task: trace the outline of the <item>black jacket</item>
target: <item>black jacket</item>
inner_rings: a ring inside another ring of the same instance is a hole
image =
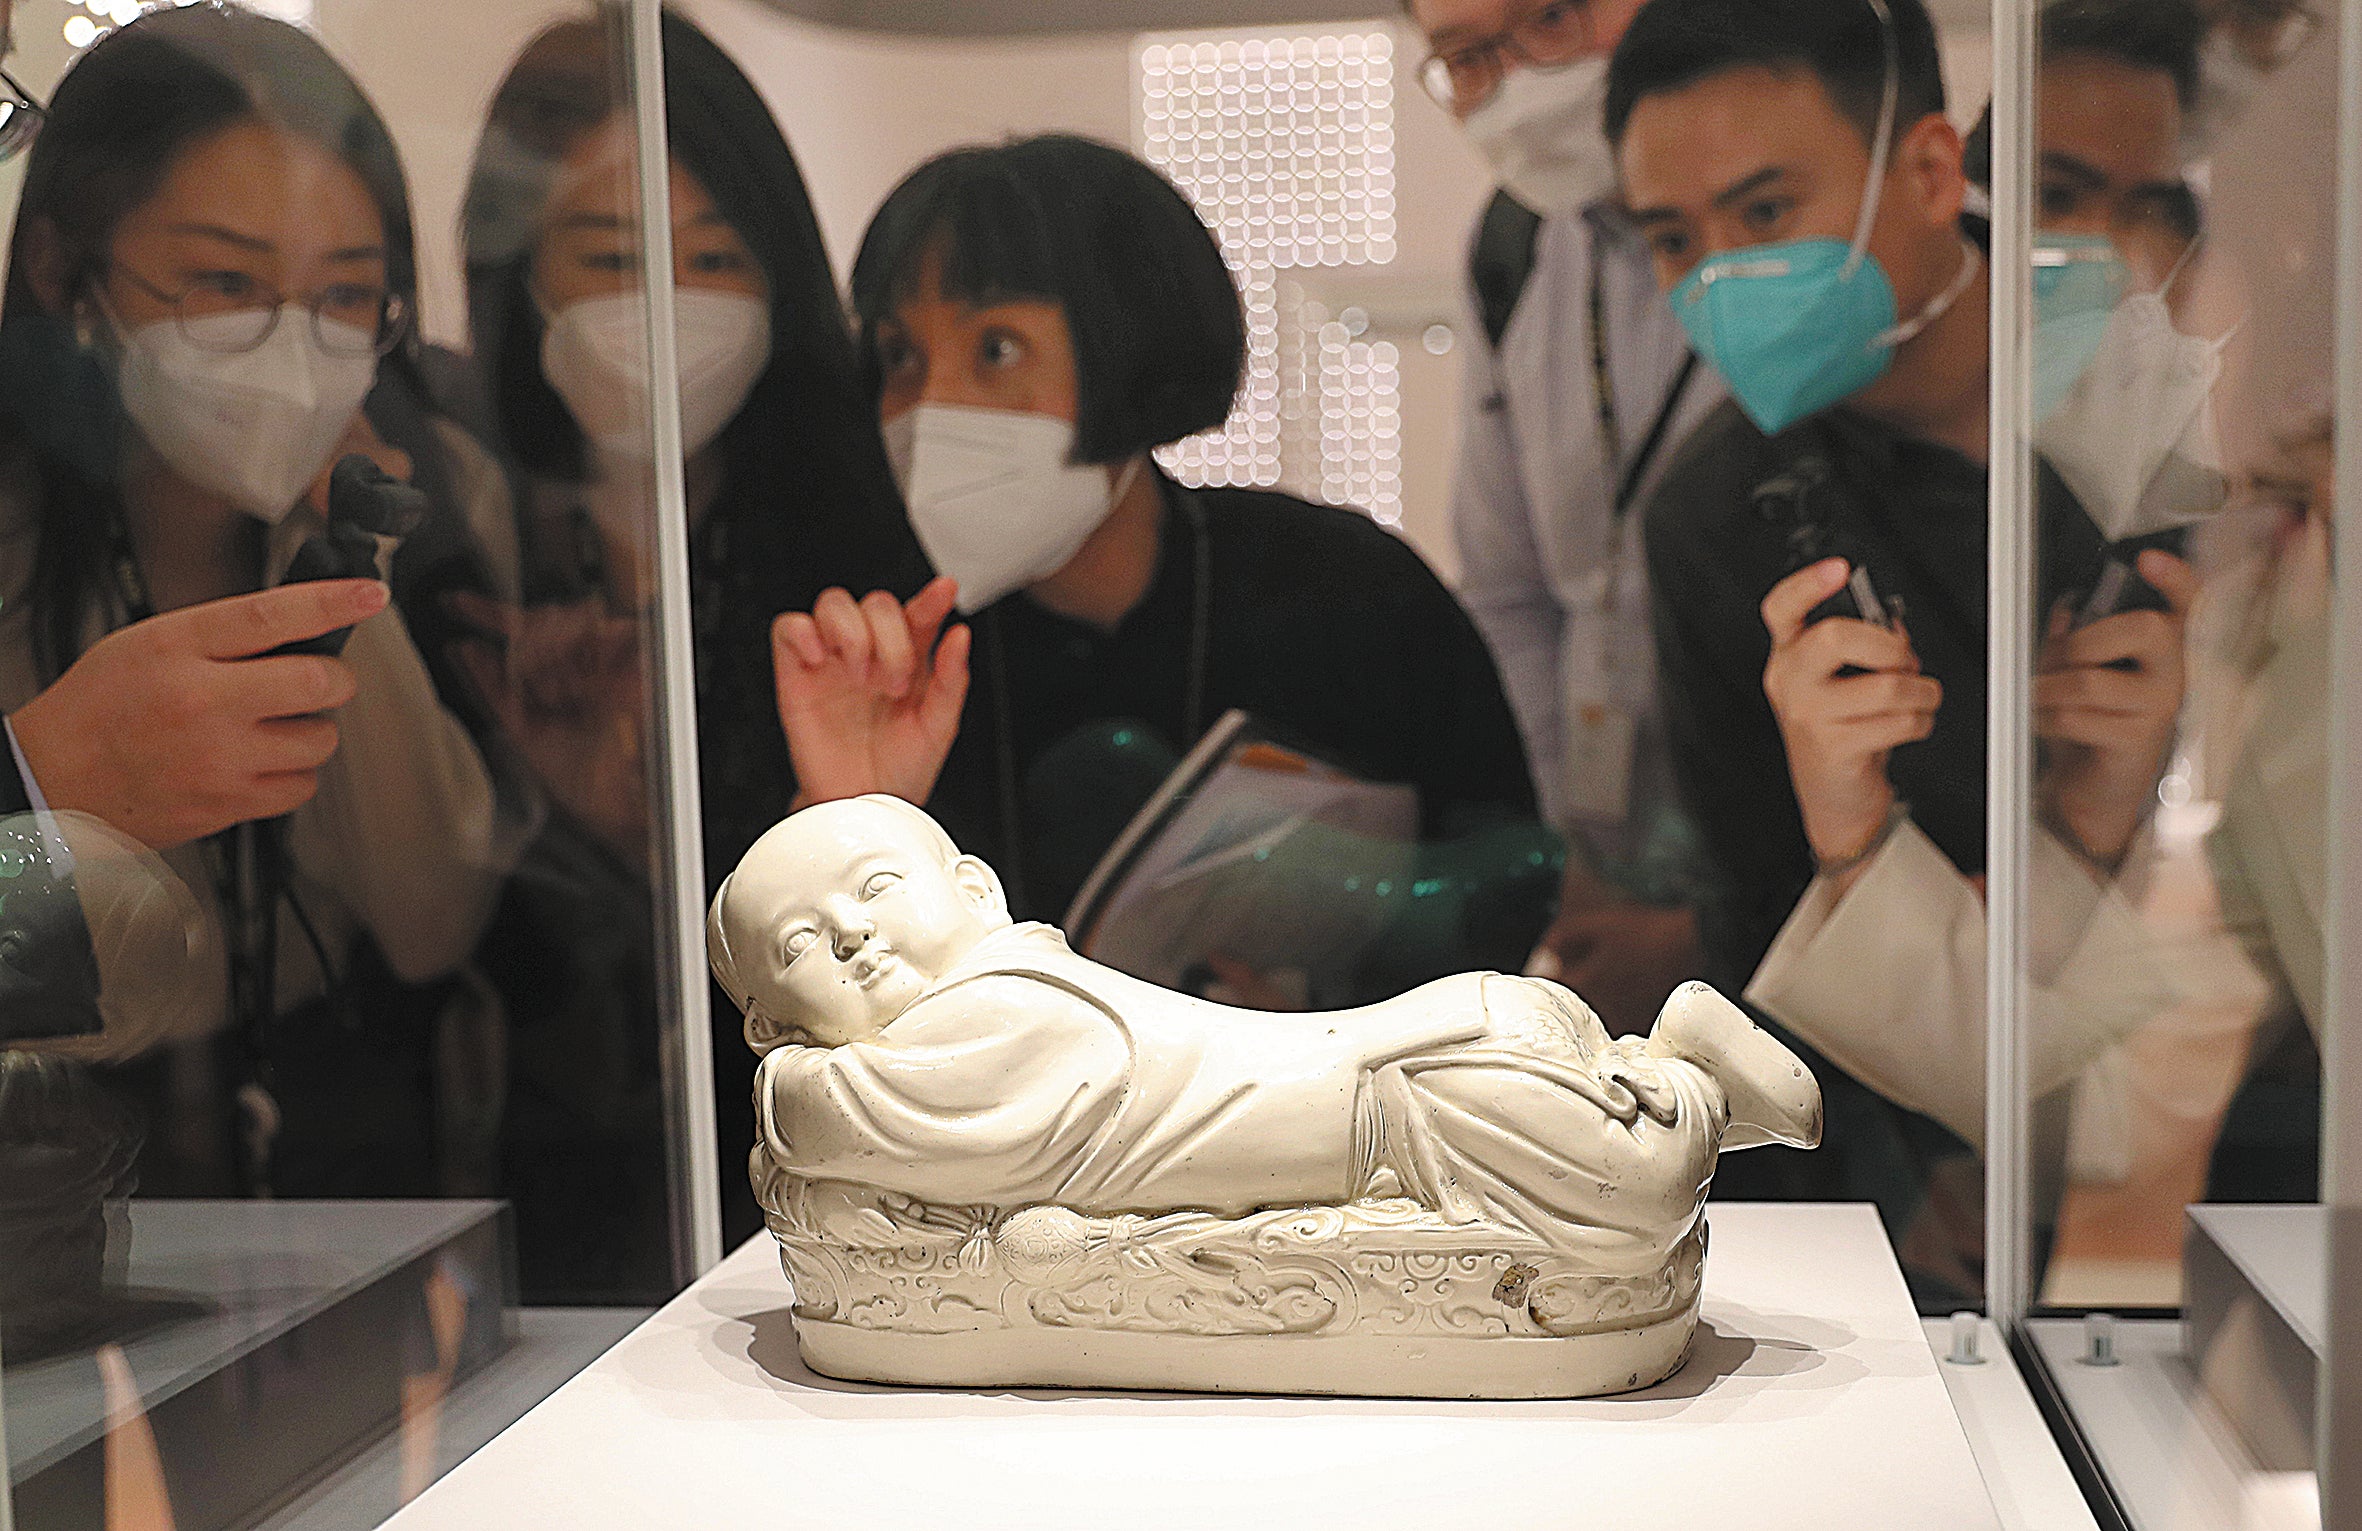
[[[973,679],[960,734],[930,807],[958,842],[1015,880],[1018,916],[1057,921],[1088,871],[1178,758],[1228,709],[1242,708],[1276,731],[1371,779],[1410,783],[1420,791],[1424,832],[1434,837],[1535,811],[1524,751],[1490,655],[1463,609],[1407,543],[1358,513],[1259,489],[1186,489],[1162,479],[1166,505],[1157,570],[1148,593],[1111,633],[1054,615],[1019,592],[978,614]],[[1199,715],[1187,718],[1197,606],[1197,513],[1201,513],[1211,577]],[[1015,837],[1004,820],[1008,786],[1014,786],[1023,828]],[[1013,783],[1005,782],[1001,730],[1005,694]]]

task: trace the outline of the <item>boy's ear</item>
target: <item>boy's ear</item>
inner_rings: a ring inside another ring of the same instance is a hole
[[[951,881],[971,905],[990,919],[1006,922],[1009,917],[1006,895],[996,873],[978,857],[962,855],[948,868]]]
[[[806,1038],[800,1029],[788,1026],[771,1017],[758,1002],[749,1001],[744,1013],[744,1036],[750,1048],[759,1055],[767,1054],[785,1043],[802,1041]]]

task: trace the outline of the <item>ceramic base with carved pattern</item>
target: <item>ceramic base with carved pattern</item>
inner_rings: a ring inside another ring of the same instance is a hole
[[[1447,1397],[1572,1397],[1644,1388],[1677,1370],[1692,1341],[1706,1249],[1704,1199],[1718,1152],[1771,1141],[1811,1147],[1821,1132],[1818,1085],[1792,1054],[1702,983],[1675,992],[1648,1038],[1611,1039],[1581,1000],[1553,983],[1493,974],[1461,974],[1362,1009],[1289,1015],[1237,1010],[1158,988],[1077,956],[1051,927],[1011,922],[996,876],[907,803],[865,797],[806,809],[765,834],[718,891],[708,922],[709,955],[759,1054],[753,1180],[791,1281],[798,1345],[812,1370],[846,1379],[939,1386],[1125,1388]]]

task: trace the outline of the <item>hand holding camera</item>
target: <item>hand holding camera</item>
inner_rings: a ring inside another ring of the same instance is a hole
[[[1888,756],[1895,747],[1929,737],[1942,699],[1941,683],[1923,674],[1905,628],[1837,614],[1815,620],[1815,612],[1846,590],[1858,567],[1836,556],[1810,564],[1778,582],[1764,600],[1760,611],[1773,645],[1762,680],[1787,752],[1793,786],[1813,854],[1822,868],[1854,871],[1889,828],[1896,799],[1885,770]]]
[[[2137,578],[2163,599],[2163,610],[2140,604],[2089,620],[2065,602],[2052,612],[2034,683],[2036,733],[2044,748],[2041,788],[2049,827],[2095,865],[2105,868],[2120,860],[2152,803],[2155,780],[2174,736],[2185,690],[2183,632],[2196,581],[2187,562],[2160,549],[2138,554]]]

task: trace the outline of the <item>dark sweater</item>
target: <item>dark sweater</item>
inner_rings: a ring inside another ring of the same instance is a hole
[[[1263,490],[1187,490],[1163,480],[1166,504],[1157,569],[1148,593],[1111,633],[1052,614],[1019,592],[978,614],[973,681],[959,736],[930,807],[959,842],[1010,877],[1019,917],[1058,920],[1091,866],[1197,735],[1234,707],[1247,711],[1272,730],[1372,779],[1408,783],[1419,789],[1424,832],[1436,836],[1535,811],[1524,752],[1489,653],[1462,608],[1407,543],[1357,513]],[[1199,554],[1191,504],[1203,514],[1210,580],[1201,707],[1188,719]],[[1000,716],[1004,682],[1022,834],[1013,838],[1005,821]]]

